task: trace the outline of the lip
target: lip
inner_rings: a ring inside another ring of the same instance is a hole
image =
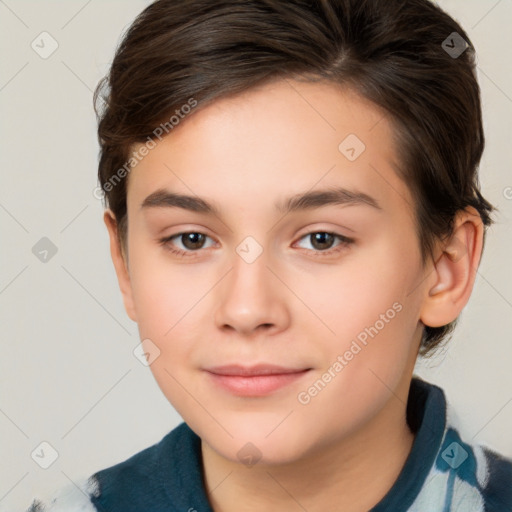
[[[260,364],[249,367],[240,365],[231,365],[212,367],[205,370],[213,382],[225,390],[238,396],[265,396],[298,380],[310,371],[312,368],[292,368],[266,364]]]

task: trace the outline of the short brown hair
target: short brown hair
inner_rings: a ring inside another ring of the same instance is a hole
[[[285,78],[314,82],[322,80],[350,87],[386,111],[393,125],[399,151],[400,177],[408,184],[415,202],[416,228],[424,266],[436,243],[452,234],[455,214],[469,206],[477,208],[486,229],[492,222],[490,215],[495,208],[480,194],[477,170],[484,147],[480,92],[475,71],[475,51],[467,35],[457,22],[436,5],[425,0],[158,0],[143,10],[124,35],[118,47],[109,72],[98,84],[94,97],[100,146],[98,178],[105,195],[105,203],[113,212],[118,223],[120,244],[125,247],[127,219],[125,178],[111,187],[105,186],[130,159],[130,151],[134,143],[148,141],[157,127],[168,121],[170,116],[193,98],[199,108],[217,99],[243,92],[270,81]],[[425,326],[419,354],[426,355],[453,331],[457,320],[437,328]],[[448,50],[465,41],[459,56]]]

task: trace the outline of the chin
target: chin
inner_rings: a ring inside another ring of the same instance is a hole
[[[215,451],[224,458],[238,464],[243,464],[251,467],[255,465],[281,465],[292,463],[305,454],[311,442],[311,433],[297,431],[291,423],[285,426],[286,420],[276,428],[279,422],[272,422],[269,428],[269,421],[261,422],[248,420],[225,426],[233,437],[223,434],[202,431],[199,432],[200,437]]]
[[[249,467],[276,466],[280,466],[294,463],[298,459],[303,455],[303,445],[298,446],[291,443],[284,444],[267,441],[264,443],[259,442],[253,443],[249,441],[240,444],[236,442],[230,443],[209,445],[220,455],[231,462]]]

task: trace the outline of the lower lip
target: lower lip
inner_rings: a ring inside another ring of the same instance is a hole
[[[207,372],[215,383],[233,394],[240,396],[264,396],[288,385],[302,378],[309,370],[293,373],[264,375],[250,376],[228,375],[221,375]]]

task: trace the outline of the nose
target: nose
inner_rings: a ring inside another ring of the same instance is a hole
[[[256,260],[250,263],[246,261],[237,254],[234,254],[232,268],[219,285],[214,298],[216,306],[214,316],[218,329],[235,331],[246,337],[251,337],[262,331],[268,334],[274,334],[288,327],[290,320],[290,313],[286,302],[289,298],[290,293],[280,279],[276,277],[276,270],[270,268],[264,251]]]

